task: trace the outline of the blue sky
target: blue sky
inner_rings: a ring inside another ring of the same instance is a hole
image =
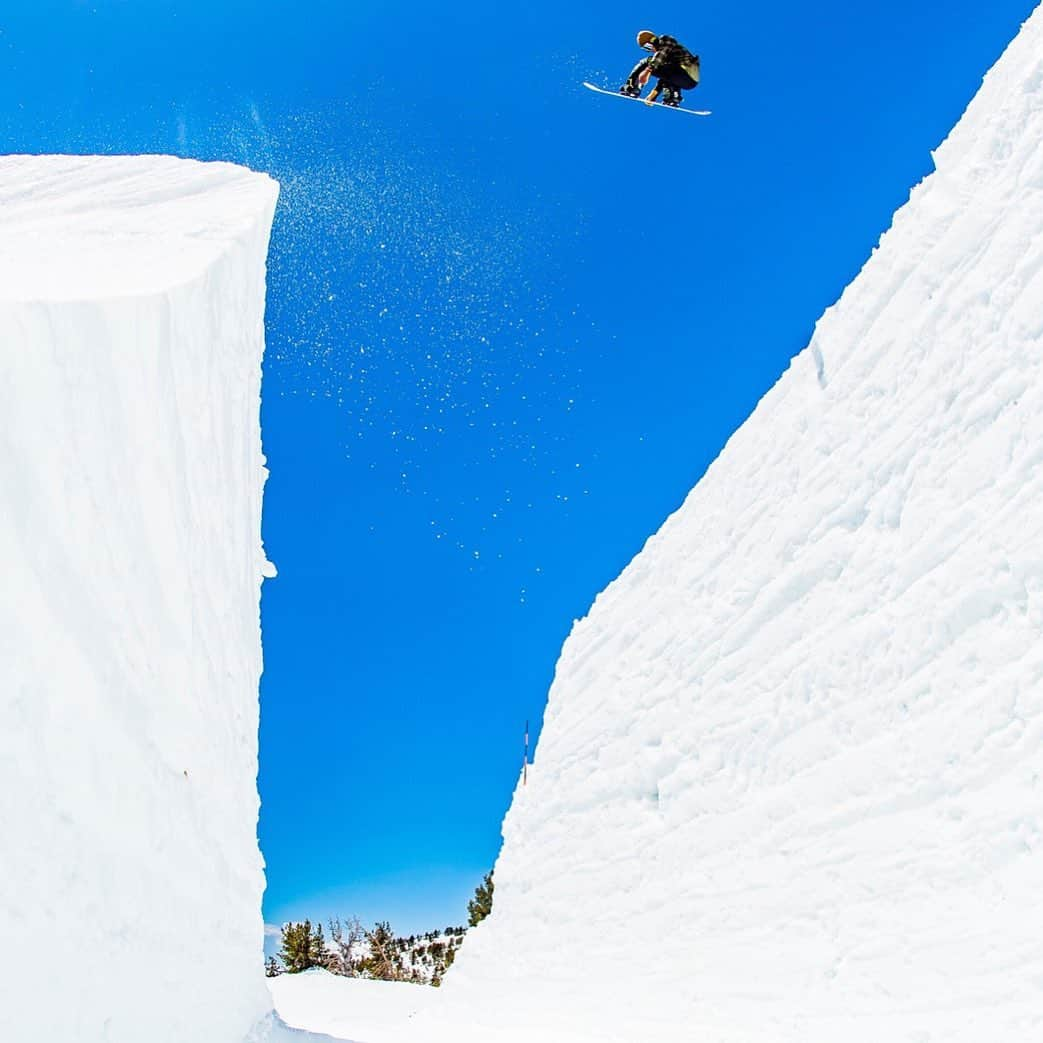
[[[260,837],[268,865],[267,920],[356,915],[409,931],[465,921],[465,901],[498,852],[499,825],[518,775],[525,719],[537,731],[557,655],[570,627],[683,498],[859,268],[993,62],[1035,5],[1029,0],[836,3],[550,4],[301,1],[9,0],[0,16],[0,146],[5,151],[158,152],[241,162],[271,172],[284,185],[272,240],[262,424],[270,468],[263,533],[280,577],[264,587]],[[699,121],[590,95],[581,80],[616,86],[640,55],[632,38],[641,27],[674,34],[702,56],[704,83],[691,99],[715,114]]]

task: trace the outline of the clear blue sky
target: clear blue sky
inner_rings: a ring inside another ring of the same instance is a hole
[[[465,921],[465,901],[498,852],[500,823],[518,774],[525,718],[537,731],[558,651],[572,624],[678,504],[856,272],[990,66],[1033,8],[1033,0],[751,3],[452,3],[238,0],[8,0],[0,14],[0,147],[4,151],[159,152],[248,163],[283,182],[270,265],[263,429],[272,474],[265,498],[264,539],[281,575],[264,587],[260,837],[268,865],[267,920],[354,915],[410,931]],[[641,27],[674,34],[702,56],[704,83],[692,98],[715,115],[699,120],[593,96],[578,86],[584,78],[615,87],[640,55],[632,38]]]

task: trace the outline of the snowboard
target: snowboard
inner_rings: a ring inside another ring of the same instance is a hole
[[[588,82],[584,81],[583,86],[595,92],[606,95],[620,98],[624,100],[637,101],[647,104],[643,98],[632,98],[617,91],[608,90]],[[676,111],[699,116],[707,116],[711,115],[711,110],[696,110],[680,107],[666,106],[658,102],[648,107],[670,109]]]

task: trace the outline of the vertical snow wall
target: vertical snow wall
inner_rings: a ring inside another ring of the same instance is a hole
[[[1043,1038],[1043,243],[1043,10],[1036,10],[993,71],[860,275],[818,324],[813,338],[675,514],[576,626],[560,657],[534,767],[506,817],[493,915],[470,936],[444,988],[445,1008],[417,1039],[617,1043],[829,1043],[1035,1041]]]
[[[261,976],[263,868],[256,839],[260,581],[266,565],[259,534],[264,470],[259,422],[266,251],[278,186],[268,178],[227,164],[205,164],[162,157],[7,157],[0,159],[0,641],[0,921],[0,1038],[27,1043],[241,1043],[271,1006]]]

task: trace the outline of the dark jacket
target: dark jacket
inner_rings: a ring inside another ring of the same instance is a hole
[[[662,35],[654,39],[655,52],[642,59],[635,67],[628,78],[628,82],[636,84],[641,73],[647,68],[663,84],[681,90],[691,89],[698,85],[700,76],[699,57],[691,53],[672,36]]]

